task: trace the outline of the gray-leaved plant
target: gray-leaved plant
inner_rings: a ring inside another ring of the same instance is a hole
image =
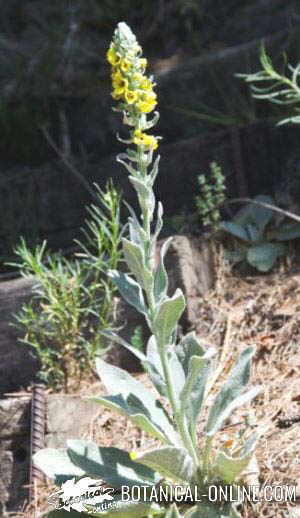
[[[164,516],[168,518],[225,517],[239,516],[235,504],[228,502],[212,502],[203,497],[212,485],[223,487],[231,484],[237,490],[239,479],[251,460],[257,439],[257,433],[244,433],[230,446],[221,443],[219,433],[232,411],[249,402],[261,391],[259,387],[247,389],[254,350],[251,346],[244,349],[229,374],[225,375],[220,391],[212,401],[210,394],[215,350],[202,348],[194,333],[189,333],[178,342],[176,338],[177,324],[185,308],[185,297],[179,288],[172,296],[168,296],[168,278],[164,264],[164,258],[171,240],[166,240],[161,248],[159,260],[155,261],[156,244],[162,225],[163,206],[156,203],[153,186],[158,170],[159,157],[152,161],[159,138],[146,132],[156,124],[159,116],[156,111],[151,119],[147,118],[157,104],[153,78],[145,76],[146,60],[140,56],[142,51],[129,27],[124,23],[119,23],[106,57],[112,66],[113,98],[118,101],[117,110],[123,113],[124,121],[130,128],[129,138],[121,142],[136,145],[117,157],[129,172],[129,180],[136,191],[141,211],[141,218],[130,207],[129,228],[129,239],[123,238],[123,252],[130,274],[111,270],[110,275],[125,300],[143,314],[152,333],[144,353],[127,343],[112,331],[105,331],[107,339],[126,348],[139,358],[161,397],[159,399],[139,381],[123,370],[98,359],[96,365],[100,377],[109,395],[91,398],[101,405],[129,418],[132,422],[162,444],[156,448],[140,453],[131,453],[112,447],[102,447],[86,440],[68,440],[66,450],[43,449],[34,456],[35,465],[58,483],[74,477],[90,477],[103,480],[117,490],[114,500],[114,505],[98,512],[93,508],[93,516],[129,518]],[[157,501],[150,496],[175,485],[181,485],[184,495],[181,502]],[[136,501],[132,498],[122,499],[122,487],[146,486],[145,498]],[[203,410],[208,411],[200,439],[198,435],[198,419]],[[69,511],[59,510],[50,512],[49,517],[70,517]],[[161,400],[167,402],[171,411],[167,412]],[[157,221],[153,227],[154,214]]]

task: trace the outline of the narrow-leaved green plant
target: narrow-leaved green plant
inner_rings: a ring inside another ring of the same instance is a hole
[[[34,277],[33,296],[30,302],[24,304],[20,312],[16,315],[17,325],[25,335],[21,341],[32,348],[41,365],[39,376],[52,389],[63,389],[69,392],[70,382],[77,383],[94,365],[95,357],[106,350],[105,341],[100,333],[101,329],[112,326],[114,298],[116,289],[111,279],[107,277],[107,270],[118,267],[121,257],[120,241],[121,237],[120,208],[120,195],[110,182],[104,191],[97,187],[98,204],[92,205],[89,209],[85,244],[79,244],[81,248],[80,258],[67,259],[60,253],[52,254],[47,251],[45,242],[32,251],[22,239],[15,252],[19,259],[14,265],[19,268],[23,277]]]
[[[237,74],[237,76],[242,78],[250,85],[253,97],[262,100],[267,100],[274,104],[292,109],[293,115],[283,118],[278,124],[284,124],[289,122],[299,124],[300,122],[300,62],[294,67],[290,64],[287,65],[288,73],[280,73],[275,69],[271,59],[268,55],[263,45],[260,51],[260,61],[262,69],[256,73],[246,74]]]
[[[143,314],[151,331],[145,354],[128,344],[112,331],[105,331],[106,339],[120,344],[138,357],[149,375],[158,394],[159,398],[139,381],[123,370],[97,358],[96,364],[99,375],[109,395],[91,398],[101,405],[129,418],[135,425],[160,442],[160,446],[138,453],[128,453],[115,447],[103,447],[84,440],[68,440],[66,450],[44,449],[35,455],[35,464],[58,483],[69,478],[86,476],[101,479],[118,491],[114,499],[116,506],[92,514],[99,517],[138,518],[160,516],[170,518],[227,517],[240,516],[233,502],[212,502],[203,496],[210,485],[225,486],[231,483],[235,492],[243,473],[252,458],[258,435],[247,429],[228,445],[221,442],[220,433],[225,422],[235,409],[250,402],[260,391],[259,387],[247,388],[250,375],[250,365],[255,349],[246,346],[229,374],[225,375],[220,391],[211,400],[215,350],[203,347],[193,332],[177,341],[176,336],[177,324],[185,308],[185,299],[180,289],[169,295],[167,274],[164,264],[164,258],[171,240],[166,240],[160,250],[159,259],[155,260],[156,244],[162,225],[163,208],[161,202],[157,204],[153,191],[153,185],[158,172],[159,156],[153,161],[154,152],[158,144],[158,137],[146,133],[158,121],[158,112],[148,119],[156,104],[153,79],[145,75],[146,61],[141,55],[141,49],[129,27],[124,23],[118,23],[108,54],[108,59],[112,66],[113,98],[118,101],[117,110],[123,114],[124,123],[129,126],[129,135],[125,143],[133,146],[117,157],[129,173],[129,180],[137,193],[141,212],[140,216],[130,208],[129,227],[129,239],[123,238],[123,251],[130,274],[114,270],[109,273],[125,300]],[[173,504],[163,501],[153,501],[150,493],[177,483],[190,493],[190,498]],[[122,498],[122,486],[146,486],[146,497],[137,501]],[[68,511],[58,511],[55,517],[69,516]],[[199,415],[205,420],[199,428]]]

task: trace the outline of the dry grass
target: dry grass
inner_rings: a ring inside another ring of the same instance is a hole
[[[249,408],[241,410],[228,424],[220,435],[219,440],[224,441],[233,438],[240,428],[237,423],[244,423],[247,410],[252,409],[255,419],[252,424],[253,429],[263,427],[264,432],[257,449],[256,456],[259,468],[259,484],[278,485],[298,485],[297,491],[300,495],[300,457],[299,453],[300,439],[300,423],[285,422],[284,418],[300,416],[300,326],[300,274],[283,268],[274,274],[243,277],[232,275],[222,259],[218,269],[218,276],[215,291],[199,302],[199,324],[196,331],[205,343],[217,346],[220,352],[221,363],[226,373],[240,351],[249,345],[255,345],[257,350],[253,365],[252,376],[252,383],[261,385],[264,389]],[[89,431],[86,437],[104,446],[112,445],[129,450],[144,450],[155,444],[146,434],[135,427],[125,418],[120,417],[105,409],[90,424]],[[243,518],[265,517],[276,518],[290,516],[288,502],[278,503],[261,502],[255,506],[249,504],[242,509]],[[41,510],[45,510],[45,502],[52,489],[48,486],[39,489],[37,502],[24,513],[14,516],[30,518],[40,516]],[[100,382],[93,384],[88,382],[82,391],[85,395],[104,392]],[[212,389],[214,393],[222,382],[222,372]],[[149,381],[143,373],[139,378],[149,387]],[[201,422],[199,428],[199,441],[201,444]],[[285,429],[279,426],[286,424]]]

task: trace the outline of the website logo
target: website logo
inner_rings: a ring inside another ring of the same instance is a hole
[[[99,512],[112,508],[116,508],[117,506],[116,502],[114,502],[114,488],[104,486],[102,480],[96,480],[89,477],[84,477],[76,481],[74,477],[61,485],[61,489],[51,494],[48,498],[48,502],[56,509],[63,509],[69,512],[72,510],[79,512]],[[95,508],[92,511],[91,508]]]

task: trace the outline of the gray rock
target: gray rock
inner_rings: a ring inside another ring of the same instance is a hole
[[[5,440],[10,438],[13,436],[22,436],[28,433],[29,421],[29,416],[28,403],[30,399],[30,396],[26,396],[22,397],[10,398],[0,400],[0,440]]]
[[[214,269],[214,260],[213,253],[210,241],[200,238],[178,235],[173,238],[167,254],[165,263],[167,271],[169,272],[169,295],[173,294],[177,287],[181,288],[186,298],[186,309],[182,319],[181,324],[185,330],[194,327],[198,318],[199,297],[209,291],[213,287],[215,274]]]
[[[3,393],[16,390],[21,387],[29,384],[35,377],[38,367],[38,362],[33,356],[30,348],[17,341],[20,336],[20,332],[12,324],[14,321],[14,316],[21,308],[23,304],[29,300],[32,294],[33,279],[22,279],[0,282],[0,353],[1,357],[0,370],[0,394]]]
[[[49,395],[47,399],[46,447],[65,447],[67,439],[82,438],[85,433],[88,433],[91,421],[103,412],[103,407],[99,406],[98,404],[76,396],[60,395]]]
[[[13,398],[0,400],[0,506],[1,516],[6,516],[6,512],[21,511],[24,503],[28,498],[28,487],[30,460],[30,422],[29,418],[30,410],[30,397]]]

